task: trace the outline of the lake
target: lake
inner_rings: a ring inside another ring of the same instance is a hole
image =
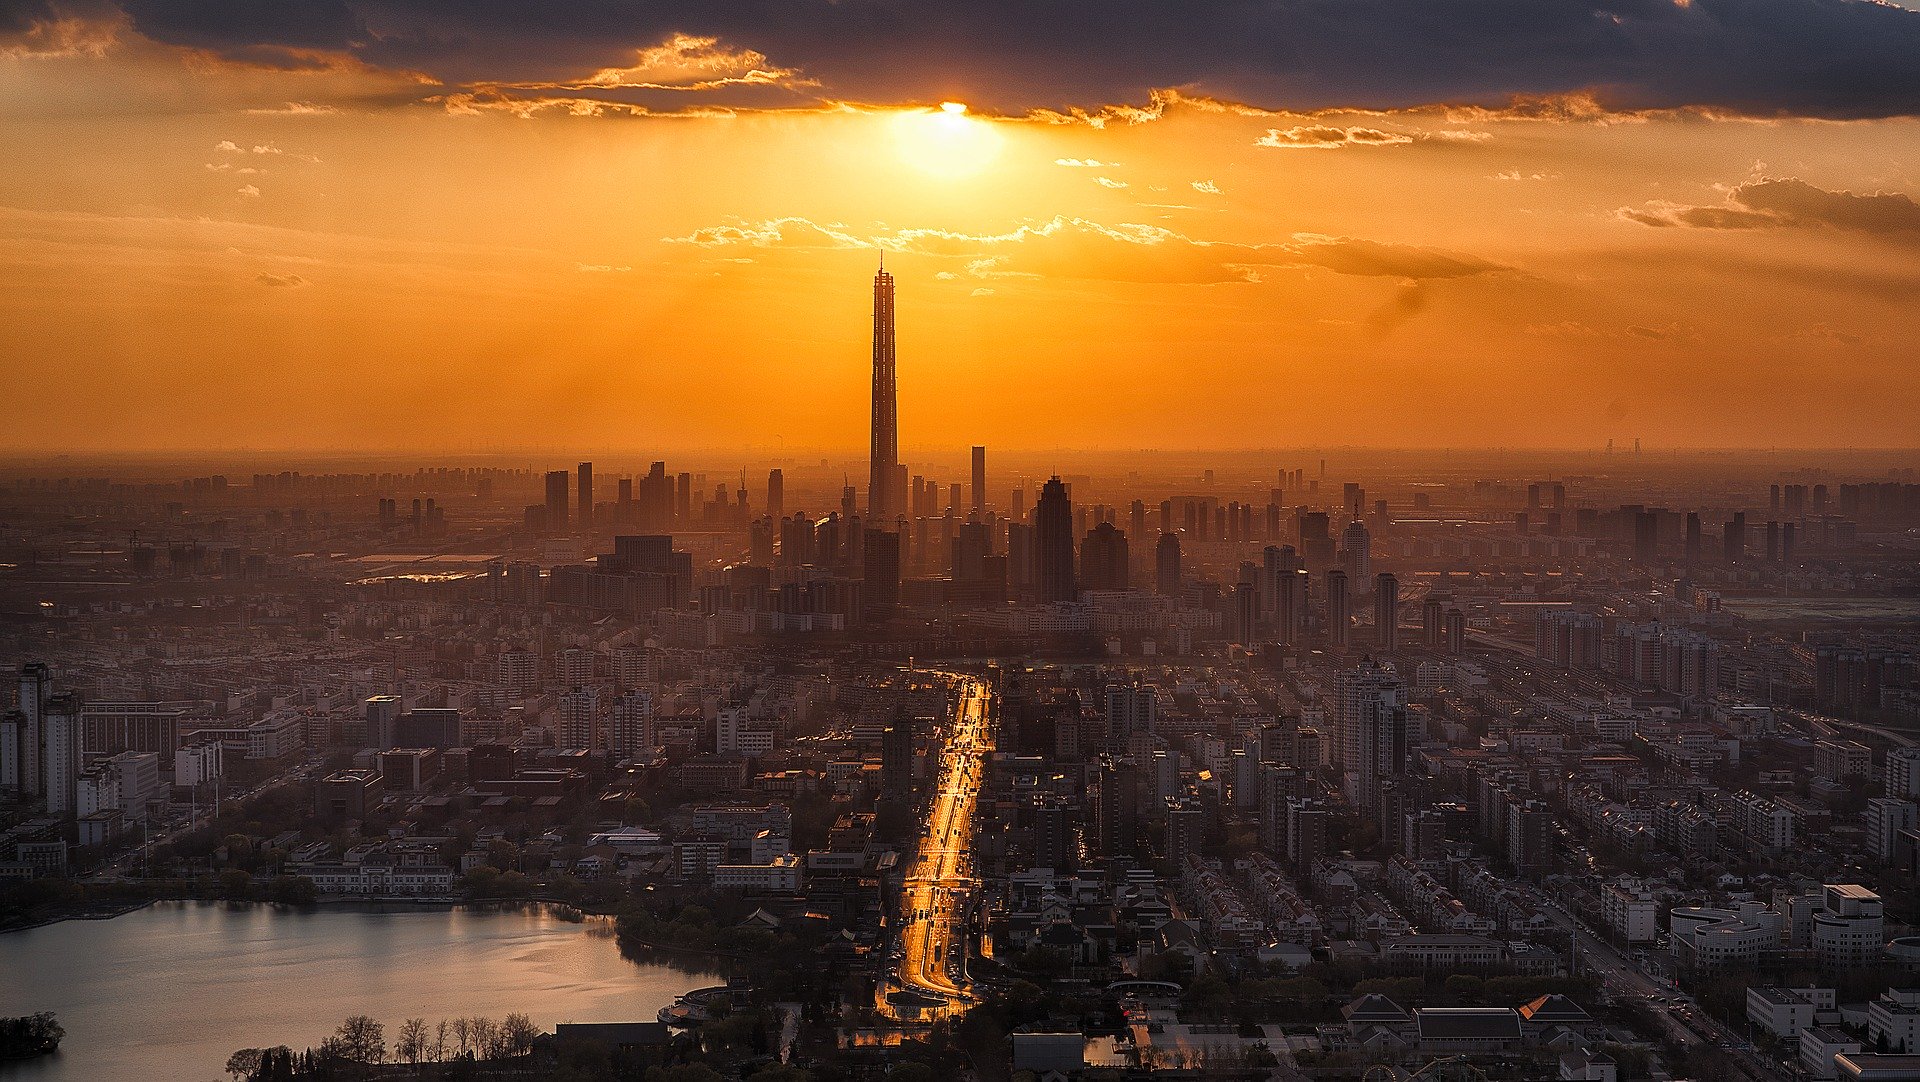
[[[235,1049],[285,1044],[297,1050],[316,1045],[349,1015],[367,1014],[385,1023],[390,1044],[403,1019],[506,1015],[519,1010],[547,1031],[557,1022],[648,1020],[683,991],[717,982],[714,973],[654,962],[639,964],[620,957],[609,917],[569,921],[547,906],[430,908],[329,906],[306,910],[168,901],[114,919],[69,921],[0,936],[0,1017],[52,1010],[68,1034],[57,1056],[0,1065],[4,1082],[58,1082],[134,1078],[224,1081],[224,1062]]]

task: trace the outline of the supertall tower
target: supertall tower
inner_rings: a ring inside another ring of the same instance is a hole
[[[884,256],[874,279],[872,411],[868,500],[869,514],[877,523],[890,522],[902,509],[901,493],[895,491],[898,460],[896,397],[894,293],[894,277],[885,271]]]

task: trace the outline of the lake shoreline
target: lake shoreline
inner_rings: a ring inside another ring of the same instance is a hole
[[[310,907],[196,900],[142,901],[109,918],[56,920],[20,936],[0,936],[0,971],[33,975],[0,988],[0,1016],[54,1012],[69,1034],[58,1056],[0,1064],[5,1082],[73,1082],[111,1077],[212,1078],[235,1048],[317,1044],[342,1018],[367,1013],[393,1029],[407,1017],[448,1018],[526,1013],[547,1030],[559,1022],[652,1021],[684,992],[723,981],[727,963],[709,956],[619,941],[612,918],[553,900],[341,899]],[[150,992],[152,979],[163,978],[177,993],[155,998]]]

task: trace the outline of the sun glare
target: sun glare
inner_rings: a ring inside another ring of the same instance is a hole
[[[970,116],[966,104],[955,101],[942,102],[937,109],[925,108],[902,112],[894,120],[896,146],[903,159],[928,174],[945,179],[962,179],[977,175],[993,162],[1001,147],[1002,137],[990,121]]]

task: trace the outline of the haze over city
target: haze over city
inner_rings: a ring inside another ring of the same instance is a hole
[[[1920,1082],[1920,201],[1920,9],[1878,0],[554,0],[0,0],[0,949],[0,1080],[631,1082]]]

